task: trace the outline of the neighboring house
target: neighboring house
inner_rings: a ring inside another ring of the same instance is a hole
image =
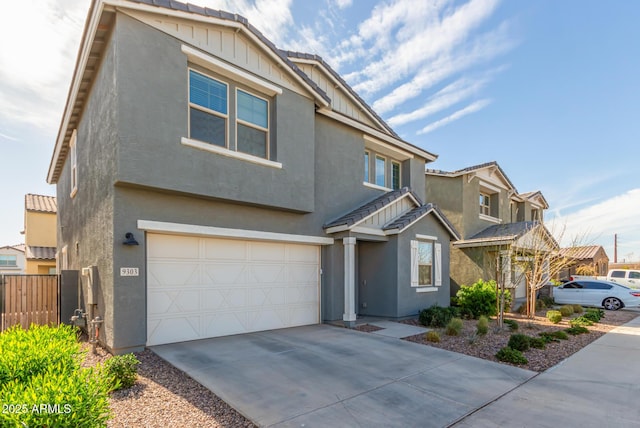
[[[101,340],[114,353],[128,352],[144,346],[339,320],[352,327],[358,314],[396,318],[413,315],[432,304],[449,305],[449,242],[460,237],[438,208],[421,199],[425,193],[424,168],[437,156],[404,141],[318,56],[280,51],[241,16],[176,2],[104,0],[92,3],[47,179],[57,185],[59,209],[59,252],[63,268],[82,272],[86,310],[102,316]]]
[[[25,244],[20,244],[18,245],[0,247],[0,274],[25,274]]]
[[[25,274],[56,274],[56,252],[57,210],[56,197],[31,194],[25,196],[25,218],[24,222],[25,248],[26,265]]]
[[[593,269],[596,276],[606,276],[609,268],[609,259],[603,247],[598,245],[592,245],[590,246],[585,246],[562,248],[559,253],[561,257],[565,257],[573,261],[570,266],[560,272],[559,279],[567,279],[572,275],[577,274],[577,269],[581,266],[587,266]]]
[[[515,298],[521,298],[526,296],[526,285],[519,265],[510,263],[512,258],[521,248],[525,248],[534,228],[543,227],[544,211],[549,206],[540,191],[520,194],[499,165],[495,161],[450,172],[430,169],[426,169],[426,194],[429,201],[437,204],[461,236],[461,240],[451,243],[451,292],[453,297],[462,285],[471,285],[479,279],[495,279],[497,266],[501,265],[511,273],[505,279],[506,285],[515,289]],[[550,238],[551,247],[558,245]]]

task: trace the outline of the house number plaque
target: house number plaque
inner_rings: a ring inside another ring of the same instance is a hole
[[[135,267],[121,267],[120,270],[120,276],[139,276],[139,268]]]

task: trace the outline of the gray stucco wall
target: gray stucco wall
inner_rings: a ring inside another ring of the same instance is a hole
[[[121,143],[118,153],[118,182],[175,191],[189,194],[307,212],[314,211],[314,108],[312,100],[285,89],[275,102],[276,119],[272,120],[272,137],[276,139],[277,161],[283,164],[283,169],[271,168],[181,145],[181,137],[188,137],[188,63],[186,55],[181,52],[181,41],[123,15],[118,15],[114,37],[118,46],[117,70],[120,94],[118,108],[121,113],[119,126]]]
[[[116,55],[118,46],[110,41],[105,50],[103,59],[77,131],[77,141],[76,145],[78,176],[77,194],[71,199],[70,163],[67,159],[57,184],[58,222],[58,252],[62,256],[62,247],[67,246],[67,257],[70,270],[80,270],[84,267],[98,266],[99,278],[97,289],[98,311],[93,315],[101,315],[105,320],[105,325],[101,332],[101,339],[107,343],[113,343],[113,291],[111,285],[113,278],[113,204],[116,149],[118,140],[117,127],[119,112],[117,106]],[[74,313],[62,313],[61,317],[68,320]],[[89,310],[86,304],[82,309]]]

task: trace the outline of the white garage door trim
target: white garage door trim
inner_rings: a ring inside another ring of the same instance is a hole
[[[149,220],[138,220],[137,224],[139,229],[149,232],[154,232],[168,234],[174,234],[215,237],[267,241],[276,241],[296,243],[304,243],[322,245],[330,245],[334,243],[334,238],[309,235],[288,234],[280,233],[251,230],[226,228],[177,223],[155,221]]]

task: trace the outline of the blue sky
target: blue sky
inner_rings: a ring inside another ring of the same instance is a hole
[[[638,54],[640,1],[550,0],[522,1],[492,0],[315,0],[192,0],[195,4],[242,14],[280,48],[321,55],[405,140],[439,155],[439,159],[428,167],[450,171],[496,160],[521,193],[540,190],[551,205],[545,217],[565,245],[577,237],[581,244],[601,244],[613,261],[613,235],[618,234],[618,261],[640,260],[640,119],[640,58]],[[55,195],[55,187],[46,184],[46,175],[67,93],[89,0],[25,0],[0,2],[0,160],[1,200],[0,211],[0,246],[22,242],[24,196],[26,192]]]

